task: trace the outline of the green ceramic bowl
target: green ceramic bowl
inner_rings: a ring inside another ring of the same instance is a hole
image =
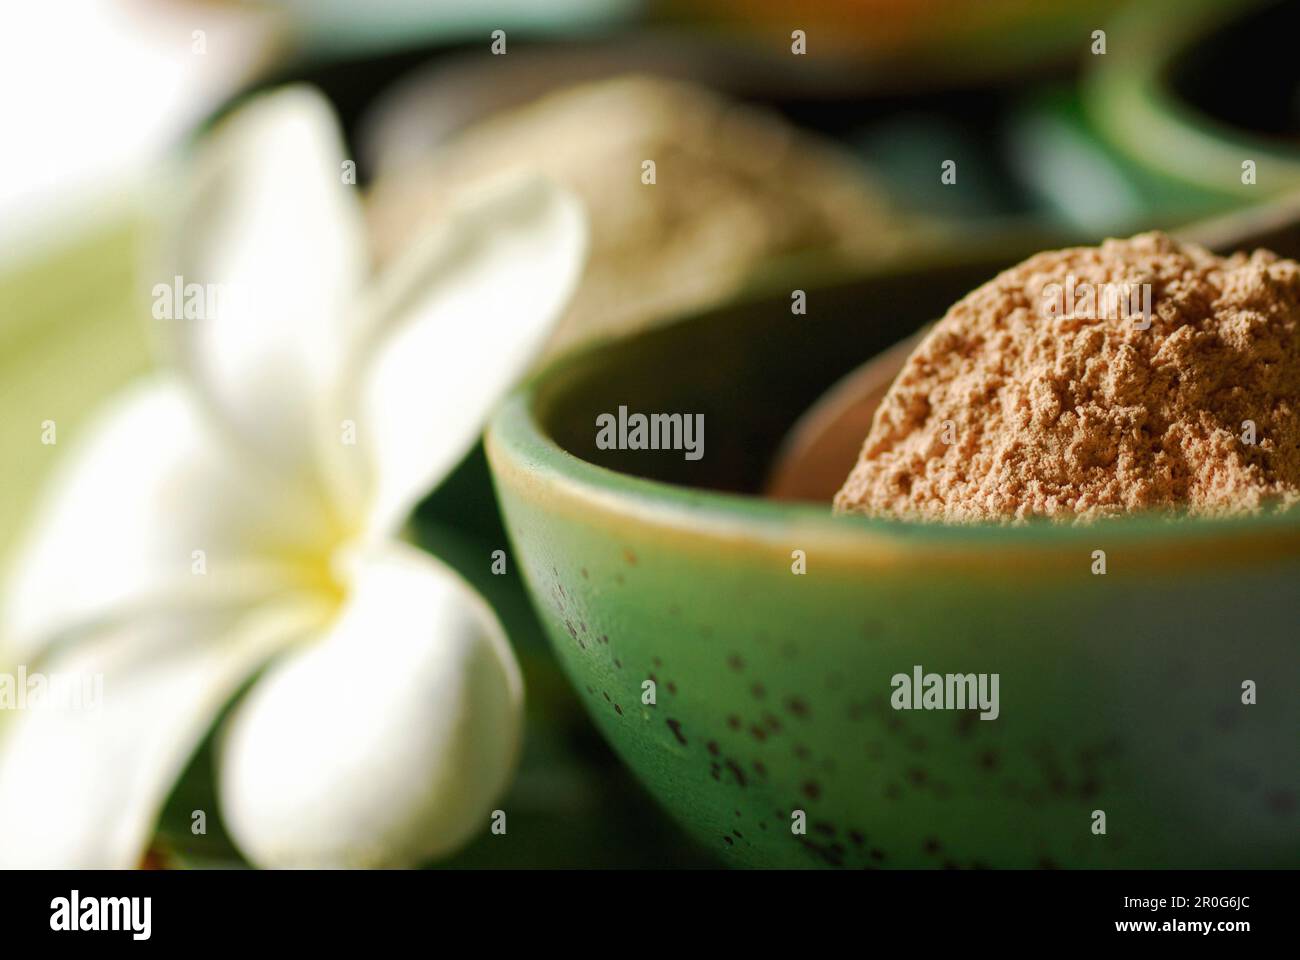
[[[1300,23],[1300,5],[1293,0],[1154,0],[1130,5],[1107,25],[1110,47],[1106,55],[1092,57],[1082,88],[1086,110],[1101,135],[1123,156],[1193,198],[1249,203],[1300,189],[1300,151],[1295,120],[1294,34]],[[1242,183],[1243,162],[1249,160],[1256,164],[1256,182]]]
[[[792,317],[787,297],[739,305],[563,359],[510,397],[491,424],[486,447],[515,553],[559,659],[604,736],[674,816],[730,863],[771,866],[1293,866],[1300,861],[1300,652],[1294,623],[1300,603],[1300,518],[1224,522],[1135,518],[1092,527],[949,527],[831,517],[829,506],[770,503],[755,493],[784,432],[825,387],[983,279],[956,271],[933,277],[895,275],[811,292],[808,317]],[[678,451],[597,450],[596,416],[619,408],[705,414],[705,456],[690,462]],[[973,710],[894,710],[892,677],[922,672],[998,675],[999,716],[985,721]],[[1254,682],[1256,704],[1242,704],[1245,682]],[[806,574],[793,573],[795,551],[806,557]],[[1105,551],[1106,574],[1094,574],[1097,550]]]

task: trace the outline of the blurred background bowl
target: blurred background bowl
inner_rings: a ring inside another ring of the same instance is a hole
[[[1082,96],[1088,118],[1111,148],[1141,169],[1161,178],[1164,192],[1182,194],[1186,203],[1211,205],[1250,202],[1300,188],[1300,87],[1291,40],[1300,30],[1300,4],[1292,0],[1252,0],[1227,4],[1213,0],[1157,0],[1127,7],[1112,21],[1113,47],[1084,77]],[[1253,181],[1243,183],[1243,163],[1255,164]]]

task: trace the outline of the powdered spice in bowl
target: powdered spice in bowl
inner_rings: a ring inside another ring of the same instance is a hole
[[[1092,247],[1041,253],[997,276],[955,304],[908,358],[877,411],[857,464],[834,500],[836,511],[954,522],[1048,518],[1079,523],[1147,509],[1210,515],[1246,514],[1294,506],[1300,496],[1300,265],[1263,250],[1224,258],[1156,232]]]

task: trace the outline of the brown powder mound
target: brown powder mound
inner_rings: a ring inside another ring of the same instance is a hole
[[[651,76],[630,75],[558,89],[525,106],[489,115],[407,167],[389,171],[371,191],[370,212],[382,260],[404,251],[413,233],[442,216],[460,189],[524,165],[573,190],[586,206],[591,244],[585,272],[551,343],[552,353],[593,337],[641,329],[657,321],[716,304],[770,273],[774,264],[807,262],[823,268],[871,265],[891,255],[920,224],[895,212],[868,170],[836,146],[804,132],[773,113],[725,98],[702,86]],[[656,161],[656,184],[642,183],[642,163]]]
[[[1289,507],[1300,500],[1300,264],[1263,250],[1224,259],[1156,232],[1101,245],[1042,253],[996,277],[954,305],[907,361],[878,410],[858,463],[835,498],[835,511],[957,522],[1046,518],[1080,522],[1151,508],[1220,516]],[[1149,314],[1143,315],[1142,284],[1149,284]]]

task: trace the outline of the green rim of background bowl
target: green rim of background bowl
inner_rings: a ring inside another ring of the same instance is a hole
[[[1095,126],[1113,145],[1143,166],[1184,185],[1191,185],[1221,197],[1256,201],[1262,193],[1275,193],[1300,187],[1300,151],[1281,149],[1273,142],[1218,122],[1178,97],[1165,79],[1172,64],[1185,49],[1225,24],[1265,7],[1269,0],[1248,0],[1243,5],[1214,0],[1157,0],[1151,3],[1133,4],[1108,25],[1108,53],[1095,57],[1096,67],[1083,82],[1084,103]],[[1240,183],[1241,163],[1245,158],[1258,161],[1258,184],[1247,185]]]

